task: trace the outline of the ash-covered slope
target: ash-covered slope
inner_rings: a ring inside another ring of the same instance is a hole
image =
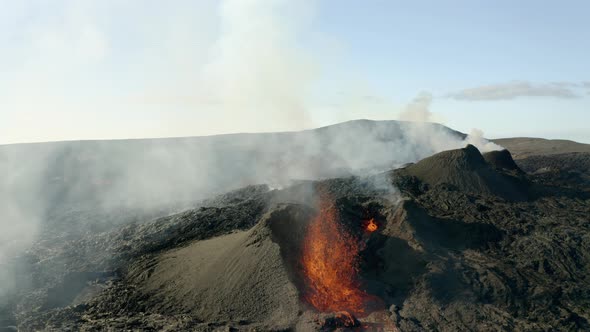
[[[222,321],[229,320],[255,323],[262,329],[287,329],[295,322],[301,309],[300,294],[293,281],[294,277],[293,264],[289,260],[298,256],[298,248],[301,244],[305,227],[311,216],[311,209],[298,205],[284,205],[276,208],[264,215],[256,225],[247,231],[241,231],[206,240],[193,242],[183,247],[175,249],[133,265],[128,276],[130,282],[136,285],[139,292],[147,295],[146,304],[157,311],[172,314],[186,312],[205,321]]]
[[[204,202],[204,206],[175,215],[124,227],[71,242],[60,249],[40,247],[28,252],[27,272],[37,281],[36,286],[23,291],[4,312],[12,314],[4,319],[24,331],[44,329],[51,330],[133,329],[142,330],[249,331],[256,330],[342,330],[345,325],[358,325],[355,330],[416,331],[448,331],[471,330],[500,331],[573,331],[589,329],[590,276],[590,196],[580,187],[561,187],[536,175],[527,175],[514,168],[509,154],[505,152],[482,156],[473,146],[439,154],[401,170],[365,177],[352,177],[303,182],[280,190],[270,190],[265,187],[251,187]],[[318,192],[329,193],[338,212],[338,223],[351,234],[347,239],[359,245],[358,286],[375,304],[353,318],[344,313],[320,312],[307,299],[309,288],[300,257],[310,223],[318,211]],[[365,225],[370,218],[378,227],[369,233]],[[54,296],[64,289],[71,290],[69,296]]]

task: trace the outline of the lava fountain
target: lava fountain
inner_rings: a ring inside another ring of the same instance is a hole
[[[358,276],[359,268],[359,254],[363,244],[340,224],[337,210],[332,199],[326,194],[321,194],[318,214],[313,218],[308,226],[304,240],[302,256],[302,265],[303,275],[306,282],[306,291],[304,295],[305,300],[320,312],[339,312],[344,311],[352,313],[360,317],[366,315],[367,304],[374,298],[361,290]],[[366,229],[371,232],[377,229],[377,225],[372,219]]]

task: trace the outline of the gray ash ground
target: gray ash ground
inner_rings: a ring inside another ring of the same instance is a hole
[[[17,293],[0,304],[0,329],[64,331],[139,330],[251,331],[368,330],[430,331],[575,331],[590,330],[590,169],[584,166],[588,154],[526,156],[515,164],[508,152],[481,155],[475,147],[443,152],[401,169],[368,177],[350,177],[298,183],[278,191],[264,186],[251,186],[202,202],[198,207],[147,222],[137,221],[60,242],[44,241],[13,261],[23,279]],[[359,221],[371,216],[379,223],[379,230],[369,235],[361,255],[361,280],[366,292],[381,299],[383,305],[365,317],[347,317],[346,313],[316,313],[302,298],[299,257],[305,226],[314,213],[317,189],[329,191],[337,205],[343,225],[360,235]]]

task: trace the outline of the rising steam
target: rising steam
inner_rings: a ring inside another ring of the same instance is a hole
[[[242,131],[294,130],[309,127],[310,120],[306,112],[307,95],[314,76],[312,60],[296,42],[307,18],[305,16],[313,2],[308,0],[294,2],[286,0],[265,1],[259,0],[224,0],[221,5],[221,35],[215,44],[211,56],[211,61],[204,69],[204,85],[213,98],[221,103],[220,110],[227,115],[226,119],[234,124],[239,124]]]
[[[81,142],[0,146],[0,295],[13,290],[16,279],[12,270],[6,267],[11,259],[37,239],[38,233],[46,236],[44,244],[56,246],[88,231],[90,224],[95,233],[132,220],[140,220],[194,206],[199,199],[249,184],[266,183],[279,187],[298,179],[315,179],[387,170],[443,150],[461,147],[469,142],[485,150],[496,149],[478,134],[464,138],[442,126],[425,123],[414,124],[390,122],[356,121],[312,131],[253,135],[235,135],[164,140]],[[293,130],[313,126],[308,113],[308,94],[317,72],[313,61],[299,48],[299,32],[305,29],[313,9],[313,1],[224,0],[219,7],[219,35],[210,48],[192,50],[190,40],[170,41],[163,64],[146,58],[142,72],[158,72],[154,77],[144,77],[149,83],[139,89],[153,101],[172,100],[190,108],[192,121],[176,121],[189,128],[203,128],[220,132]],[[24,114],[39,110],[26,107],[41,107],[50,115],[35,122],[56,121],[60,123],[89,122],[79,110],[87,106],[74,99],[62,103],[78,85],[90,84],[80,79],[77,70],[109,55],[110,35],[100,29],[99,20],[87,20],[97,48],[80,46],[85,52],[66,52],[78,48],[64,47],[63,52],[50,53],[52,63],[45,63],[37,49],[25,51],[28,59],[35,63],[18,82],[37,82],[34,90],[18,90],[10,105]],[[403,120],[432,121],[432,114],[428,108],[432,97],[422,93],[402,115]],[[123,96],[124,100],[100,105],[121,111],[105,127],[119,127],[118,116],[149,116],[147,111],[133,109],[147,104],[134,105],[128,111],[131,96]],[[75,30],[78,19],[72,19],[67,25],[74,36],[52,33],[52,47],[67,46],[72,38],[77,46],[81,41]],[[201,63],[188,66],[177,55],[185,52],[192,56],[207,54]],[[30,92],[47,91],[55,94],[39,103]],[[71,61],[72,54],[90,58],[85,61]],[[39,67],[52,68],[49,73],[36,73]],[[86,85],[87,90],[108,88],[102,86]],[[169,69],[171,78],[159,72],[163,68]],[[103,112],[94,105],[87,105],[97,114]],[[185,69],[190,73],[190,79],[178,73]],[[54,74],[61,68],[68,74],[63,76]],[[171,129],[183,133],[182,128],[172,124]],[[178,93],[191,95],[186,102]],[[57,132],[63,127],[44,128]],[[82,137],[87,134],[81,130],[76,132]],[[58,58],[63,53],[69,57]],[[89,9],[83,17],[92,13]]]

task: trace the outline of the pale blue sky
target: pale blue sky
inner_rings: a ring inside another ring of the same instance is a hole
[[[480,128],[488,137],[533,136],[590,141],[590,19],[590,3],[586,1],[465,1],[241,0],[180,1],[0,0],[0,143],[56,140],[204,135],[229,132],[291,130],[314,127],[356,118],[397,119],[411,101],[423,91],[433,98],[422,106],[434,113],[427,120],[438,121],[462,131]]]

